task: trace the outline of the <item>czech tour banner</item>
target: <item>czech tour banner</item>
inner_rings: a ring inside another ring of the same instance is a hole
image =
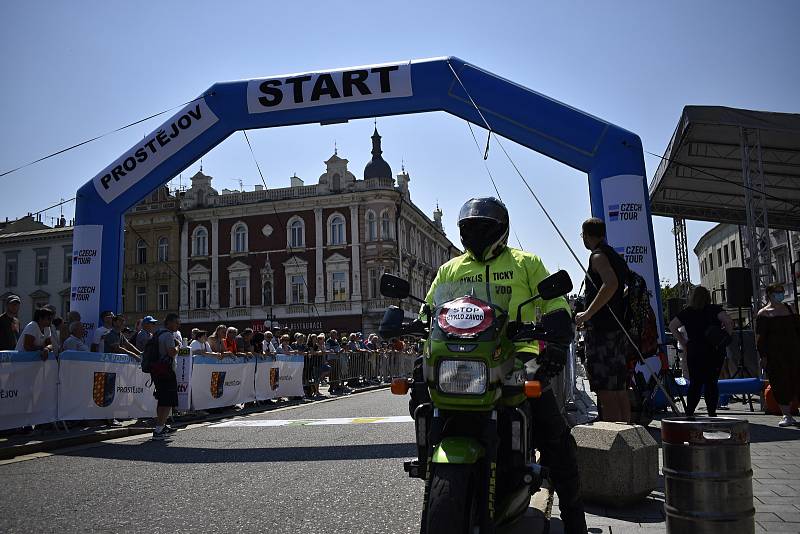
[[[155,416],[156,405],[150,375],[141,371],[140,362],[128,355],[71,351],[61,352],[60,358],[58,398],[58,419],[63,420],[127,418],[139,418]]]
[[[99,225],[80,225],[73,228],[72,272],[70,294],[70,310],[79,312],[86,329],[86,340],[92,340],[100,311],[100,296],[99,285],[101,277],[101,263],[103,226]]]
[[[57,394],[58,364],[52,354],[47,361],[42,361],[39,352],[5,352],[0,352],[0,430],[52,422],[57,419]]]
[[[629,268],[643,276],[651,293],[651,304],[657,316],[661,316],[657,298],[660,286],[655,278],[655,261],[650,239],[650,223],[648,215],[647,199],[642,184],[642,177],[633,175],[619,175],[603,179],[601,186],[604,199],[614,199],[604,201],[605,217],[608,244],[625,259]],[[663,340],[663,336],[659,332],[659,339]]]
[[[244,357],[218,359],[213,357],[195,356],[193,362],[191,380],[192,402],[192,409],[204,409],[230,406],[255,400],[252,383],[254,379],[255,361],[248,365]],[[246,380],[250,382],[250,387],[245,385]]]

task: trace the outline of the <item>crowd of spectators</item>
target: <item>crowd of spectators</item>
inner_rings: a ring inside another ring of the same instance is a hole
[[[218,325],[211,334],[204,330],[193,328],[187,341],[178,330],[173,333],[178,346],[189,349],[190,355],[217,358],[295,355],[307,358],[306,393],[310,396],[319,395],[319,384],[327,380],[332,394],[350,392],[350,385],[386,379],[375,361],[363,358],[358,360],[358,370],[353,355],[360,353],[405,353],[418,356],[420,347],[415,344],[405,344],[399,340],[383,340],[376,334],[363,335],[360,331],[341,334],[335,329],[327,333],[293,332],[286,328],[274,331],[255,332],[250,328],[238,329],[232,326]],[[136,320],[133,328],[126,326],[126,316],[108,311],[101,312],[101,324],[95,329],[91,339],[87,339],[87,330],[78,311],[70,311],[65,319],[58,317],[54,306],[48,305],[35,309],[32,320],[22,328],[19,318],[21,301],[17,295],[11,295],[6,298],[4,314],[0,314],[0,350],[39,351],[43,361],[66,350],[126,354],[139,361],[148,342],[159,330],[160,321],[149,315]],[[361,373],[356,380],[351,375]]]

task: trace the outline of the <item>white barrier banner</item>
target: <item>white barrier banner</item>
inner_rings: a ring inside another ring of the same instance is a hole
[[[304,395],[303,384],[303,379],[304,357],[297,355],[277,355],[278,373],[278,382],[277,397],[292,397],[297,396],[301,397]]]
[[[255,401],[256,400],[255,387],[255,374],[257,365],[255,356],[246,360],[243,364],[244,369],[242,383],[240,390],[240,403]]]
[[[256,399],[260,401],[267,400],[279,397],[278,391],[279,367],[274,357],[257,357],[257,362],[255,372],[255,393]]]
[[[150,375],[142,372],[139,361],[127,355],[70,351],[60,353],[58,400],[58,419],[63,420],[130,418],[141,418],[155,416],[156,405]]]
[[[187,411],[191,409],[191,388],[192,366],[192,358],[189,354],[189,349],[179,349],[179,354],[176,358],[176,370],[178,401],[178,410]]]
[[[51,422],[57,420],[57,395],[58,363],[52,356],[46,361],[42,361],[38,352],[10,352],[0,352],[0,430],[8,429]]]
[[[243,386],[245,381],[249,379],[252,384],[255,364],[252,364],[253,372],[249,372],[245,358],[225,358],[221,360],[214,358],[195,356],[193,363],[191,382],[192,398],[192,409],[201,409],[231,406],[241,403],[255,400],[255,395],[249,396],[252,392],[252,387]]]

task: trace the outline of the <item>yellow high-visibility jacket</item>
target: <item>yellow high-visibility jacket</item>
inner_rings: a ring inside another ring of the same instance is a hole
[[[504,286],[503,291],[510,289],[511,295],[508,306],[509,320],[516,320],[517,305],[537,294],[537,285],[550,274],[538,256],[518,249],[506,247],[500,255],[486,262],[477,261],[469,252],[450,260],[439,268],[425,299],[432,311],[435,291],[437,286],[445,282],[468,281],[477,284],[485,284],[487,279],[492,286]],[[571,310],[565,298],[559,297],[548,301],[538,300],[523,307],[521,317],[522,321],[528,322],[537,320],[543,314],[559,309]],[[539,354],[538,342],[521,342],[516,344],[517,351]]]

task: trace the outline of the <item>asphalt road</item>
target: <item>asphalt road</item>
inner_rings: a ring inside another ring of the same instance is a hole
[[[414,456],[413,423],[398,423],[303,426],[198,427],[179,431],[168,444],[137,437],[61,451],[53,455],[0,466],[0,532],[229,532],[318,533],[351,532],[397,533],[418,532],[423,484],[403,473],[402,462]],[[238,419],[248,421],[255,419],[287,420],[407,415],[407,399],[382,390]]]

